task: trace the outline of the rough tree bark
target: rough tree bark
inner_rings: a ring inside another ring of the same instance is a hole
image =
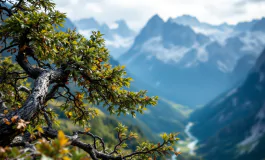
[[[9,120],[14,116],[18,116],[20,120],[21,119],[22,119],[26,121],[31,121],[38,113],[38,112],[45,101],[46,95],[47,97],[49,87],[51,83],[58,81],[64,77],[64,73],[63,70],[52,70],[48,71],[41,68],[35,68],[29,64],[25,56],[24,57],[24,53],[19,53],[16,59],[16,60],[25,71],[28,75],[34,79],[36,78],[33,89],[30,94],[26,101],[21,108],[15,111],[8,114],[3,118],[5,118]],[[16,136],[21,133],[20,132],[12,127],[12,125],[7,125],[4,121],[0,121],[0,146],[5,146],[10,144],[14,138]]]

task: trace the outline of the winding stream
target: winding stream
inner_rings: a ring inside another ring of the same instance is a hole
[[[192,135],[190,131],[192,126],[193,126],[193,123],[191,122],[189,122],[186,126],[184,131],[187,135],[190,142],[190,143],[187,144],[187,148],[189,148],[189,153],[190,155],[194,155],[195,154],[194,150],[195,152],[196,144],[197,144],[199,140],[195,137]],[[172,157],[172,160],[176,160],[176,156],[174,154]],[[180,151],[179,149],[176,150]]]
[[[191,123],[190,121],[187,126],[186,124],[185,131],[185,132],[188,136],[191,142],[189,143],[188,143],[187,147],[190,149],[189,154],[193,155],[195,154],[194,150],[195,151],[196,144],[198,143],[198,139],[191,134],[190,130],[193,125],[192,121]]]

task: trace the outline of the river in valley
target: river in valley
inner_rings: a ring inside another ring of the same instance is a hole
[[[194,155],[195,153],[196,144],[197,144],[199,140],[195,137],[194,137],[190,131],[192,126],[193,126],[193,123],[191,122],[189,122],[186,126],[184,131],[188,137],[189,144],[188,142],[187,147],[189,149],[189,153],[190,155]],[[176,156],[174,154],[172,157],[172,160],[176,160]],[[181,150],[179,149],[176,150],[181,152]]]

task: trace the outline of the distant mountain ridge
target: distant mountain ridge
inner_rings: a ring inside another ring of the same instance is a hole
[[[260,53],[265,42],[265,28],[262,30],[253,29],[258,27],[262,28],[263,24],[263,20],[253,20],[254,23],[250,22],[240,23],[239,26],[247,25],[250,28],[243,30],[236,30],[237,26],[224,24],[216,26],[200,22],[194,17],[185,15],[174,19],[170,18],[165,22],[158,15],[154,15],[136,37],[134,43],[130,49],[119,58],[120,63],[127,65],[129,70],[134,73],[144,81],[152,85],[167,94],[161,96],[171,97],[171,100],[194,106],[204,104],[222,92],[231,87],[235,83],[242,80],[233,79],[232,74],[240,58],[251,55],[256,58]],[[203,32],[199,32],[198,27],[202,30],[216,30],[218,33],[204,34]],[[239,72],[239,77],[245,78],[246,72]],[[218,40],[219,33],[227,33]],[[205,89],[201,95],[199,87]],[[241,66],[243,66],[245,61],[241,61]]]
[[[254,19],[254,20],[246,22],[241,22],[234,26],[234,29],[240,31],[247,31],[251,30],[251,29],[254,25],[254,24],[258,22],[258,20]]]
[[[173,19],[172,20],[179,24],[195,27],[202,27],[210,29],[211,28],[222,29],[231,28],[235,27],[232,25],[228,25],[230,24],[225,23],[218,25],[213,25],[208,23],[202,22],[199,21],[196,17],[188,15],[181,15],[183,16],[179,16]]]
[[[264,23],[265,19],[265,18],[258,19],[254,19],[250,21],[248,21],[240,22],[235,25],[227,24],[228,23],[223,23],[218,25],[214,25],[207,23],[199,21],[196,17],[189,15],[184,15],[174,18],[169,18],[173,21],[179,24],[180,24],[192,27],[192,28],[197,27],[199,27],[207,29],[214,29],[221,30],[228,29],[232,29],[243,32],[253,30],[253,26],[255,29],[255,25],[260,26],[260,24],[256,24],[257,22],[260,23]],[[264,31],[264,29],[261,29],[261,31]]]
[[[82,19],[78,21],[74,21],[75,25],[80,29],[82,30],[85,29],[92,29],[99,28],[100,26],[100,24],[93,18],[84,18],[86,19]]]

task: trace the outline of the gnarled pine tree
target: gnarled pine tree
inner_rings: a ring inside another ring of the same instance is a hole
[[[107,160],[108,159],[118,160],[127,159],[145,159],[160,156],[174,150],[172,146],[178,139],[176,134],[162,135],[163,143],[155,144],[146,142],[140,143],[136,150],[129,153],[123,152],[122,147],[126,147],[125,142],[138,136],[134,133],[127,133],[127,128],[121,124],[116,129],[118,134],[117,139],[117,143],[114,148],[107,148],[103,139],[93,134],[89,130],[81,131],[73,131],[73,135],[66,135],[62,132],[54,129],[53,124],[57,119],[55,111],[47,107],[48,102],[54,99],[62,99],[64,100],[60,107],[70,120],[74,123],[81,126],[85,126],[91,118],[97,116],[97,110],[93,106],[104,106],[112,114],[130,114],[134,116],[138,112],[142,112],[149,105],[155,105],[158,97],[150,97],[146,96],[146,91],[133,92],[124,89],[130,85],[131,78],[126,78],[124,67],[120,66],[112,67],[109,63],[109,54],[104,45],[104,40],[99,32],[93,32],[89,40],[85,38],[74,30],[69,30],[66,32],[59,31],[58,27],[62,26],[66,15],[54,9],[55,4],[48,0],[0,0],[0,84],[0,147],[0,158],[5,158],[9,157],[14,158],[25,157],[29,159],[44,156],[56,159],[79,159],[76,151],[74,151],[72,146],[79,148],[88,153],[83,157],[89,157],[94,160],[99,159]],[[79,135],[85,135],[93,138],[93,143],[89,144],[81,141]],[[73,90],[73,87],[69,87],[69,83],[75,85],[78,90]]]

